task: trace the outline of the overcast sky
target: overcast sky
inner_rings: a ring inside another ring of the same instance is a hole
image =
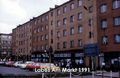
[[[22,24],[34,17],[38,16],[43,13],[49,10],[50,7],[52,7],[52,9],[55,5],[55,4],[59,5],[69,0],[0,0],[0,33],[11,33],[13,28],[14,28],[20,24]]]

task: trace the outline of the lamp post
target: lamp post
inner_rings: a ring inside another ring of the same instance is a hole
[[[51,56],[53,52],[53,50],[52,46],[50,46],[49,51],[49,57],[50,69],[50,78],[51,78]]]

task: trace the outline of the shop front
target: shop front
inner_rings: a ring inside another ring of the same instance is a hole
[[[70,51],[56,51],[54,54],[54,63],[59,66],[64,67],[69,67],[76,68],[82,66],[83,66],[84,62],[84,54],[82,50],[70,50],[72,51],[68,50]]]

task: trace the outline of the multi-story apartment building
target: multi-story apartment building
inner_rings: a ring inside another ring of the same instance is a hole
[[[15,53],[15,55],[28,55],[32,54],[32,60],[36,61],[47,62],[48,62],[48,56],[49,48],[52,47],[53,49],[53,53],[55,58],[54,61],[64,63],[64,66],[67,62],[71,62],[74,64],[79,64],[81,63],[86,65],[87,66],[92,66],[92,61],[94,61],[97,67],[99,62],[98,57],[102,55],[98,55],[100,51],[101,52],[103,53],[106,60],[107,61],[110,59],[119,57],[119,53],[120,53],[119,49],[120,45],[119,46],[120,39],[119,34],[119,30],[118,28],[120,24],[120,1],[118,0],[90,0],[69,0],[69,1],[61,5],[56,5],[55,8],[49,8],[51,9],[47,12],[37,17],[36,17],[24,24],[19,26],[13,30],[13,49]],[[103,63],[103,58],[100,57],[100,65],[102,61]]]
[[[120,0],[97,0],[97,19],[98,31],[99,37],[98,35],[98,40],[100,47],[100,49],[104,56],[105,62],[105,63],[109,64],[114,63],[115,59],[117,62],[118,56],[120,59],[120,29],[119,31],[120,23]]]
[[[32,29],[33,32],[32,33],[33,37],[32,35],[32,60],[37,61],[46,62],[50,61],[48,59],[48,55],[47,54],[49,50],[49,16],[48,12],[45,13],[37,17],[30,21],[34,21],[32,25],[33,28]]]
[[[49,13],[49,45],[51,45],[52,46],[54,50],[54,54],[57,61],[58,62],[64,62],[64,63],[69,61],[70,60],[74,63],[79,63],[85,61],[86,61],[86,63],[84,62],[87,66],[90,65],[90,61],[89,63],[90,57],[88,57],[84,58],[84,45],[91,44],[96,44],[97,42],[97,29],[96,6],[96,0],[85,1],[83,0],[71,0],[61,5],[56,5],[55,8],[50,10]]]
[[[16,60],[21,59],[27,60],[25,59],[29,60],[30,58],[30,57],[32,50],[32,24],[34,23],[30,22],[28,24],[28,22],[22,25],[19,25],[17,28],[13,29],[13,37],[12,42],[13,46],[12,44],[13,50],[13,55],[17,56],[16,57]]]
[[[4,60],[2,59],[9,60],[11,57],[12,51],[11,42],[12,38],[12,34],[8,34],[0,33],[0,59]]]

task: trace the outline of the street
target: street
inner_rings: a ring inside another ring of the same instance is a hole
[[[10,76],[8,75],[12,76],[10,75],[17,76],[21,76],[19,75],[27,76],[31,76],[38,75],[40,73],[33,72],[26,70],[25,70],[18,68],[10,67],[0,66],[0,74],[3,76]]]
[[[30,71],[18,68],[12,67],[0,66],[0,76],[7,78],[45,78],[50,78],[49,75],[44,74],[44,76],[42,77],[42,73],[39,72],[39,73],[32,71]],[[52,73],[52,77],[53,75],[55,76],[51,78],[70,78],[70,74],[68,73],[56,73],[56,76],[55,73]],[[72,73],[71,76],[71,78],[93,78],[92,75],[83,76],[77,75],[76,75]],[[110,73],[108,72],[104,72],[104,78],[110,78]],[[95,75],[94,78],[102,78],[102,77],[101,73],[99,73]],[[119,78],[118,73],[113,73],[113,78]]]

